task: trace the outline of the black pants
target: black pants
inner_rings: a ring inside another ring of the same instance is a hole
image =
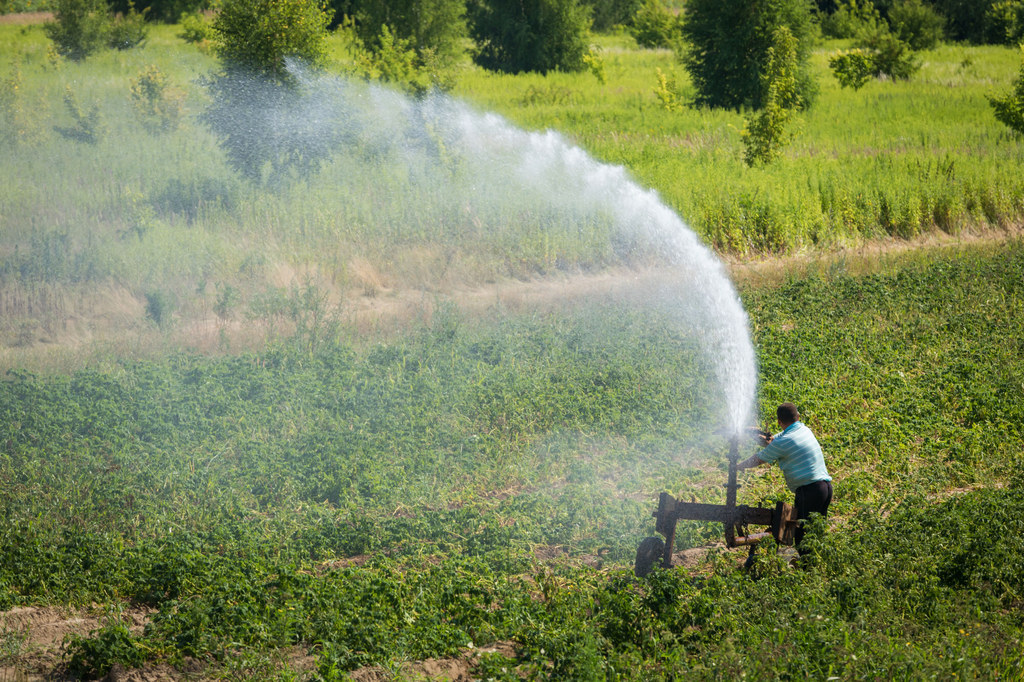
[[[795,503],[798,520],[807,520],[810,514],[816,512],[823,516],[827,516],[827,511],[833,497],[833,488],[830,481],[819,481],[799,487],[795,492]],[[797,549],[802,553],[800,548],[805,532],[802,524],[795,529],[794,539]]]

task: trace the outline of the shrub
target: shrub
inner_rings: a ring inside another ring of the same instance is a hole
[[[670,47],[680,38],[680,26],[679,19],[674,15],[662,4],[661,0],[645,0],[634,16],[630,30],[631,34],[639,46],[650,48],[663,48]]]
[[[637,12],[642,4],[643,0],[581,0],[581,3],[589,8],[592,17],[591,28],[597,32],[607,32],[618,26],[630,26]]]
[[[166,75],[156,65],[150,65],[131,81],[130,88],[132,103],[145,128],[152,133],[170,132],[177,129],[182,115],[184,96],[182,91],[169,87]]]
[[[764,107],[749,118],[742,136],[745,148],[744,159],[749,167],[758,163],[768,164],[778,156],[782,147],[791,136],[785,129],[802,102],[797,89],[797,74],[796,39],[785,26],[779,26],[775,32],[773,43],[768,50],[767,63],[763,77]]]
[[[55,127],[56,131],[65,138],[89,144],[97,144],[105,134],[106,128],[99,110],[99,106],[94,104],[86,110],[79,103],[70,86],[66,86],[63,99],[65,107],[73,122],[73,127],[65,127],[59,126]]]
[[[683,107],[683,97],[675,79],[668,76],[659,69],[656,72],[658,84],[654,91],[660,102],[663,108],[669,111],[680,111]]]
[[[920,62],[910,45],[887,30],[881,29],[876,32],[865,36],[859,41],[859,45],[871,51],[874,67],[874,74],[878,76],[885,75],[895,80],[908,80],[920,67]]]
[[[999,44],[1018,44],[1024,37],[1024,3],[1020,0],[1005,0],[992,4],[986,12],[985,19],[985,38],[987,42]]]
[[[842,3],[832,12],[823,16],[821,20],[821,31],[824,36],[833,38],[846,39],[853,38],[866,31],[874,31],[884,20],[871,0],[863,0],[859,3],[855,0],[848,0]]]
[[[133,6],[146,16],[148,20],[170,23],[178,22],[184,15],[211,8],[214,3],[209,0],[109,0],[110,8],[112,12],[124,14],[128,13]]]
[[[425,94],[432,89],[450,90],[454,82],[445,76],[451,72],[437,67],[436,62],[431,61],[432,53],[428,51],[422,60],[413,47],[411,40],[398,38],[391,33],[386,23],[382,28],[382,34],[375,43],[375,49],[364,49],[357,52],[355,61],[357,74],[364,78],[399,85],[408,93],[417,96]]]
[[[1019,134],[1024,134],[1024,61],[1022,61],[1019,73],[1011,91],[1001,96],[992,96],[988,98],[996,118]]]
[[[814,84],[809,71],[808,60],[815,32],[809,0],[691,0],[686,7],[682,23],[682,33],[687,42],[679,56],[696,86],[698,104],[738,109],[742,107],[763,108],[765,95],[763,75],[768,63],[768,54],[777,28],[784,25],[796,41],[796,92],[806,105],[814,95]]]
[[[289,70],[288,58],[295,58],[312,67],[320,66],[326,60],[326,28],[330,18],[318,0],[226,0],[213,25],[217,50],[224,69],[207,82],[213,99],[202,118],[218,138],[230,164],[245,177],[256,182],[284,179],[292,170],[304,176],[316,170],[329,154],[330,144],[318,127],[308,125],[307,115],[299,111],[298,80]]]
[[[930,6],[925,4],[920,0],[902,0],[892,6],[889,12],[889,20],[893,33],[901,40],[905,42],[914,50],[923,50],[932,49],[939,43],[943,36],[945,19]]]
[[[10,147],[23,143],[31,143],[38,140],[38,127],[32,107],[25,101],[23,83],[23,77],[19,62],[15,61],[8,76],[0,81],[0,144]]]
[[[829,65],[842,88],[850,87],[856,90],[863,86],[870,79],[875,75],[875,68],[873,55],[864,49],[856,48],[856,49],[837,52],[830,57]]]
[[[217,52],[227,70],[241,70],[250,74],[283,81],[287,79],[286,59],[294,56],[314,66],[321,65],[326,58],[326,27],[330,19],[323,6],[316,0],[226,0],[213,23]]]
[[[54,21],[44,24],[44,30],[60,54],[75,61],[83,60],[89,55],[101,49],[107,45],[110,33],[110,20],[105,0],[56,0],[54,12]]]
[[[196,13],[188,13],[183,16],[181,22],[181,30],[177,35],[188,43],[197,44],[203,44],[210,40],[213,36],[213,31],[211,25],[202,14]]]
[[[108,674],[116,663],[131,668],[141,666],[147,659],[145,651],[132,636],[127,624],[119,617],[108,618],[104,626],[85,637],[73,634],[69,639],[67,650],[69,657],[68,670],[78,678],[91,679],[98,679]]]
[[[390,39],[397,40],[414,50],[418,59],[422,63],[431,59],[450,65],[464,53],[463,45],[467,34],[465,2],[461,0],[360,0],[354,4],[356,33],[366,48],[375,51],[382,47],[383,28],[387,26]]]
[[[468,7],[470,33],[477,45],[474,61],[486,69],[508,73],[562,71],[583,71],[586,67],[583,57],[588,51],[588,28],[590,21],[588,9],[570,0],[473,0]]]
[[[136,12],[133,4],[129,2],[129,8],[127,12],[116,16],[111,20],[108,43],[111,48],[123,50],[132,48],[140,44],[147,38],[148,28],[145,22],[144,12]]]

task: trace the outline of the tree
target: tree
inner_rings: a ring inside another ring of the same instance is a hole
[[[421,60],[434,56],[446,62],[453,61],[463,54],[463,42],[467,36],[465,0],[355,0],[352,6],[354,10],[356,34],[368,49],[374,50],[380,46],[384,27],[388,26],[389,38],[409,43]]]
[[[816,90],[808,66],[809,54],[815,34],[811,0],[689,0],[683,17],[682,31],[685,42],[678,55],[690,74],[697,91],[696,102],[703,105],[738,109],[744,107],[763,109],[765,94],[763,75],[766,69],[775,31],[780,26],[785,26],[796,41],[796,91],[804,104],[809,103]]]
[[[544,73],[554,70],[563,71],[581,71],[587,68],[583,57],[589,50],[588,33],[590,21],[588,9],[572,0],[473,0],[468,9],[471,36],[478,46],[474,61],[486,69],[510,73],[533,71]]]
[[[1024,58],[1016,80],[1011,91],[1001,96],[990,96],[988,99],[997,119],[1019,134],[1024,135]]]
[[[786,26],[778,26],[774,32],[772,45],[768,48],[766,69],[762,77],[764,107],[748,119],[746,128],[743,132],[743,140],[745,147],[744,161],[750,166],[760,163],[767,164],[777,158],[781,149],[792,135],[786,128],[796,111],[802,104],[797,88],[797,76],[796,40]]]
[[[318,0],[226,0],[213,25],[216,51],[222,61],[222,70],[207,81],[213,100],[202,118],[218,138],[230,164],[244,176],[256,182],[282,179],[293,171],[304,175],[316,170],[329,154],[333,144],[332,134],[311,123],[301,108],[301,85],[292,67],[292,59],[315,69],[326,61],[326,30],[330,17]]]
[[[44,30],[49,38],[53,41],[58,53],[75,61],[82,61],[89,55],[107,46],[110,33],[110,20],[109,13],[105,0],[57,0],[54,9],[54,21],[45,23]]]

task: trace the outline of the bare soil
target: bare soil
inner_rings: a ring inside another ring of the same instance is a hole
[[[102,608],[82,609],[69,609],[57,607],[18,607],[0,614],[0,682],[62,682],[73,679],[64,673],[64,648],[69,635],[87,636],[101,626],[105,614]],[[516,657],[514,643],[500,642],[485,647],[464,649],[458,656],[407,662],[392,671],[374,666],[352,672],[352,679],[362,682],[390,681],[394,680],[462,682],[474,679],[473,672],[481,656],[487,653],[499,653],[509,658]],[[178,682],[223,679],[224,671],[205,667],[199,661],[187,660],[180,669],[163,663],[129,670],[117,664],[105,678],[105,682]],[[281,653],[281,665],[302,675],[315,668],[315,659],[299,646]],[[141,632],[152,611],[137,609],[123,612],[133,632]],[[243,671],[242,678],[255,679],[246,675]]]

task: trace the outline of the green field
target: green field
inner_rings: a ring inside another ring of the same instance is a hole
[[[683,290],[655,247],[627,248],[600,215],[565,218],[532,196],[498,197],[490,211],[449,204],[404,166],[353,161],[391,153],[370,139],[311,178],[264,188],[238,178],[199,119],[207,97],[197,80],[216,66],[215,58],[176,38],[177,27],[154,26],[146,46],[74,63],[51,59],[39,26],[0,25],[5,121],[19,124],[0,150],[0,615],[0,677],[33,673],[101,679],[115,664],[174,679],[409,679],[431,674],[423,661],[446,661],[476,678],[501,680],[1020,679],[1024,672],[1024,244],[1017,233],[1024,202],[1023,144],[993,119],[984,95],[1007,89],[1020,59],[1011,49],[944,46],[907,83],[873,82],[857,93],[841,91],[825,70],[829,44],[814,54],[822,91],[780,163],[752,170],[741,162],[740,112],[662,110],[653,92],[657,67],[686,81],[669,51],[638,50],[626,37],[599,36],[607,75],[496,76],[467,67],[454,94],[530,130],[552,129],[659,193],[731,265],[758,359],[757,419],[767,425],[777,403],[793,399],[821,441],[837,489],[829,520],[811,528],[807,560],[791,567],[789,550],[761,552],[751,573],[740,570],[746,552],[724,550],[720,524],[680,524],[678,568],[637,580],[631,565],[661,491],[711,504],[724,501],[728,443],[717,433],[722,397],[698,331],[679,325],[678,301],[650,293]],[[184,95],[186,117],[175,132],[151,135],[132,111],[129,82],[154,63]],[[97,624],[45,648],[8,618],[56,607]],[[778,470],[742,473],[740,503],[754,505],[792,499]],[[82,130],[62,101],[67,88],[86,114],[95,105],[103,125],[94,145],[59,132]],[[455,190],[465,170],[438,133],[422,144]],[[333,71],[343,71],[348,53],[335,37]]]

